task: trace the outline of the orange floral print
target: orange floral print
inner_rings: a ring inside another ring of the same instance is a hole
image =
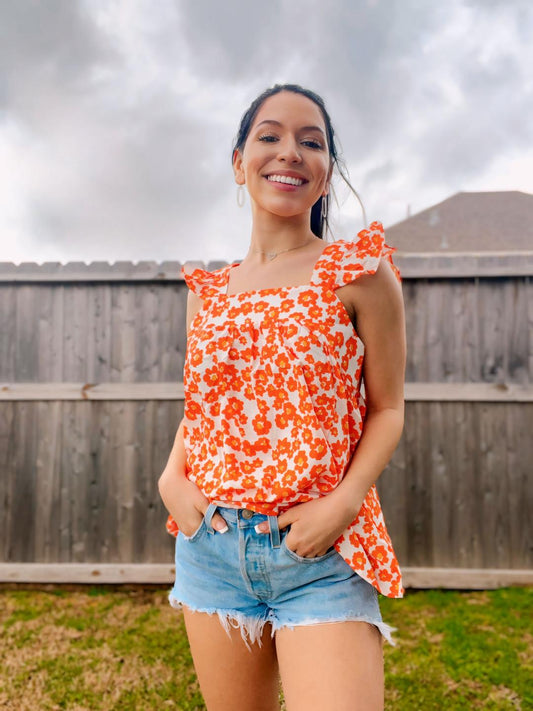
[[[365,403],[361,386],[364,346],[335,290],[364,274],[374,274],[381,258],[387,259],[400,278],[391,258],[393,250],[385,245],[382,224],[375,221],[352,242],[342,240],[326,245],[313,270],[310,283],[299,286],[254,290],[226,296],[231,264],[211,273],[199,268],[183,274],[188,286],[204,301],[190,328],[184,374],[185,403],[184,438],[187,457],[187,475],[212,502],[247,507],[264,514],[278,515],[290,507],[330,493],[342,481],[363,430]],[[383,594],[392,597],[403,597],[401,573],[384,521],[376,488],[372,485],[356,518],[334,544],[344,561]],[[166,528],[174,536],[179,530],[170,516]]]

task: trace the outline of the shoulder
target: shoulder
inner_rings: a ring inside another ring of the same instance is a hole
[[[223,293],[227,278],[227,273],[231,265],[226,265],[216,270],[210,271],[190,263],[186,263],[181,269],[181,273],[189,289],[200,298],[204,299],[219,293]]]
[[[391,255],[395,250],[385,244],[385,236],[382,222],[375,221],[358,233],[354,240],[341,239],[329,244],[320,263],[320,269],[319,278],[329,284],[334,288],[338,288],[360,279],[365,275],[372,275],[376,273],[381,262],[386,260],[392,265],[395,276],[399,279],[399,272],[393,264]]]

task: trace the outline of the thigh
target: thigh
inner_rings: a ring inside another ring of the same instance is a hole
[[[251,649],[247,648],[238,629],[231,629],[229,637],[216,615],[192,611],[184,606],[183,613],[193,660],[200,686],[208,711],[279,711],[279,676],[275,645],[271,635],[271,624],[265,624],[261,638],[261,647],[256,643],[251,644]]]
[[[275,637],[281,680],[288,711],[381,711],[384,707],[384,683],[382,637],[376,626],[362,621],[347,621],[336,623],[325,623],[296,626],[292,629],[285,627],[278,630]]]

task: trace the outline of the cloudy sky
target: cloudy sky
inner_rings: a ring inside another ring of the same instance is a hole
[[[5,0],[0,5],[0,261],[144,260],[239,259],[246,253],[250,221],[249,204],[239,210],[230,162],[232,142],[241,114],[256,95],[275,82],[297,82],[325,96],[352,180],[364,200],[368,217],[390,225],[437,202],[460,190],[520,190],[533,193],[533,3],[529,0],[347,0],[224,0]],[[359,206],[340,189],[335,236],[349,237],[363,227]]]

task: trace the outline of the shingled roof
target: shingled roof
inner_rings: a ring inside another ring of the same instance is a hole
[[[460,192],[441,202],[386,229],[387,243],[397,248],[400,253],[425,252],[460,252],[533,251],[533,195],[517,191],[505,192]]]

